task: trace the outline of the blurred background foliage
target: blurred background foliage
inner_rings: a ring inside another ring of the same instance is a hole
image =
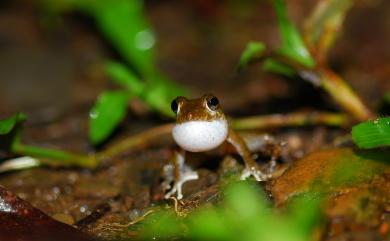
[[[90,114],[90,126],[89,137],[93,144],[98,144],[106,139],[123,118],[126,112],[128,103],[131,98],[138,97],[154,110],[166,116],[172,117],[173,114],[170,109],[170,102],[176,97],[186,93],[182,87],[180,87],[159,71],[156,67],[155,51],[154,49],[156,40],[153,31],[144,15],[142,0],[115,0],[111,1],[99,0],[87,0],[83,1],[73,0],[42,0],[41,4],[43,9],[44,13],[51,17],[67,12],[74,11],[80,12],[92,18],[103,35],[115,49],[120,54],[121,58],[114,61],[107,61],[106,67],[106,71],[110,78],[121,87],[125,91],[115,91],[107,90],[100,95]]]

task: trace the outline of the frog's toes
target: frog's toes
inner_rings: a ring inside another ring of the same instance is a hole
[[[241,180],[245,180],[251,176],[253,176],[254,177],[256,181],[264,181],[269,180],[271,176],[270,174],[266,174],[262,172],[259,168],[255,167],[246,167],[243,171],[240,178]]]
[[[179,179],[174,181],[174,182],[170,190],[166,193],[164,197],[167,199],[169,198],[176,193],[177,195],[177,199],[179,199],[179,200],[183,198],[182,189],[183,184],[191,180],[197,180],[199,177],[197,172],[188,170],[186,172],[182,173],[181,174]]]

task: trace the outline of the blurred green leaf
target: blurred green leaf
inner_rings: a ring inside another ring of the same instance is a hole
[[[261,57],[263,53],[266,48],[265,44],[261,42],[255,42],[253,41],[248,43],[240,58],[239,62],[238,69],[239,70],[245,67],[252,61]]]
[[[89,128],[89,137],[93,144],[98,144],[102,142],[114,129],[117,125],[125,116],[130,95],[127,91],[108,91],[101,93],[94,107],[91,109],[89,117]]]
[[[196,240],[231,240],[235,235],[234,231],[230,228],[223,215],[219,209],[207,208],[208,209],[203,209],[197,212],[189,218],[189,231],[191,236]]]
[[[164,75],[156,72],[149,76],[148,75],[149,81],[146,90],[142,93],[141,97],[144,101],[146,103],[154,110],[169,117],[174,117],[174,114],[171,109],[170,105],[173,99],[177,97],[182,95],[187,96],[187,91],[183,88],[173,82]]]
[[[126,63],[114,62],[108,62],[106,66],[106,70],[108,74],[114,82],[125,87],[132,94],[144,101],[153,110],[168,116],[174,117],[170,109],[170,104],[173,99],[179,95],[183,95],[186,92],[179,86],[160,73],[155,64],[154,48],[155,44],[155,37],[144,15],[143,4],[143,0],[114,0],[110,1],[100,0],[41,0],[46,10],[56,14],[66,11],[79,11],[93,18],[101,32],[124,59]],[[98,106],[101,118],[90,119],[90,138],[95,144],[104,140],[110,133],[123,117],[125,108],[123,103],[124,97],[113,97],[112,95],[102,94],[104,98],[116,98],[114,101],[122,103],[117,112],[110,118],[111,114],[110,101],[105,101],[102,103],[96,103],[92,112],[93,114]],[[104,128],[102,121],[107,118],[109,121]]]
[[[18,113],[6,119],[2,120],[0,120],[0,150],[8,152],[12,152],[12,150],[13,146],[19,142],[19,137],[21,124],[26,120],[26,115],[23,113]]]
[[[352,129],[352,136],[353,140],[358,147],[365,149],[374,148],[384,146],[390,146],[390,117],[385,118],[380,118],[372,121],[372,120],[355,125]]]
[[[287,13],[286,6],[284,0],[273,0],[275,10],[276,10],[277,17],[282,40],[282,46],[277,52],[298,62],[303,65],[307,67],[314,67],[315,63],[303,41],[301,36],[299,32],[289,19]]]
[[[226,205],[228,209],[233,211],[237,216],[237,218],[250,219],[260,214],[265,214],[268,208],[268,202],[265,198],[265,194],[260,192],[258,185],[250,185],[246,182],[238,182],[230,185],[225,192],[225,199]]]
[[[184,235],[182,221],[171,212],[169,211],[159,211],[152,214],[146,218],[142,225],[142,229],[141,236],[142,240],[173,240],[176,236],[176,238]]]
[[[292,77],[296,76],[296,72],[294,69],[287,65],[271,58],[269,58],[265,60],[262,66],[263,70],[266,71],[274,73],[283,75],[287,77]]]
[[[129,90],[136,95],[141,95],[145,87],[144,83],[133,73],[130,71],[128,67],[121,63],[112,61],[106,64],[106,70],[114,82],[120,85],[125,87]]]
[[[99,27],[103,33],[110,41],[120,54],[125,58],[127,62],[133,65],[137,71],[144,75],[155,71],[155,64],[153,48],[155,44],[155,39],[154,34],[147,22],[144,16],[143,7],[143,1],[139,0],[133,0],[129,1],[125,0],[99,1],[94,0],[88,5],[91,10],[97,22]]]
[[[309,236],[310,234],[317,225],[320,224],[322,216],[320,206],[321,208],[321,203],[322,199],[316,195],[313,199],[313,195],[303,195],[297,197],[291,202],[289,206],[291,221],[291,226],[295,226],[295,229],[299,232],[304,236]]]
[[[286,214],[282,214],[279,212],[274,212],[264,192],[260,191],[260,186],[256,184],[249,184],[249,182],[239,182],[228,185],[224,192],[224,198],[222,203],[215,207],[202,207],[187,216],[183,218],[175,217],[168,213],[169,218],[167,222],[159,220],[165,220],[163,213],[156,217],[150,218],[142,225],[144,231],[149,239],[178,240],[202,240],[233,241],[238,239],[244,241],[307,241],[311,240],[314,228],[318,225],[321,216],[318,200],[301,199],[289,207],[290,212]],[[161,230],[162,225],[171,227],[167,231]],[[155,228],[150,228],[151,222]]]
[[[18,113],[6,119],[0,120],[0,135],[4,135],[8,134],[15,128],[17,124],[25,121],[26,119],[26,115],[22,113]]]
[[[318,3],[317,6],[310,17],[306,20],[305,27],[305,34],[306,38],[313,49],[320,54],[324,56],[327,51],[332,45],[340,31],[343,22],[348,11],[353,4],[353,0],[324,0]]]

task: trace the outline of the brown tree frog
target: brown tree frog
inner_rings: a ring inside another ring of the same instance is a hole
[[[172,137],[182,150],[175,151],[172,163],[164,167],[165,180],[163,184],[163,188],[168,191],[164,197],[168,198],[177,193],[177,199],[182,199],[182,186],[185,182],[198,179],[198,174],[185,164],[185,151],[194,152],[199,152],[208,151],[217,147],[226,141],[232,144],[245,163],[245,168],[241,174],[241,179],[244,180],[251,176],[258,181],[264,181],[269,179],[270,175],[263,172],[252,157],[250,152],[246,144],[240,135],[239,135],[230,127],[226,117],[221,108],[218,98],[208,93],[200,98],[188,100],[184,97],[178,97],[172,101],[171,107],[176,116],[176,122],[172,130]]]

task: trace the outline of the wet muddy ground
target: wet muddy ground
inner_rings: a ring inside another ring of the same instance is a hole
[[[57,27],[41,24],[34,1],[21,1],[2,2],[0,10],[0,117],[19,111],[26,112],[29,116],[23,138],[26,143],[83,152],[94,152],[97,148],[90,145],[87,138],[88,111],[100,91],[112,86],[102,70],[104,58],[116,55],[87,18],[77,15],[66,15]],[[209,5],[200,4],[203,1],[146,1],[146,12],[157,34],[159,65],[168,76],[193,90],[194,95],[212,92],[218,95],[226,112],[234,116],[291,112],[297,110],[338,110],[323,92],[304,82],[294,81],[290,82],[263,72],[258,68],[252,67],[240,75],[233,72],[242,50],[247,42],[254,39],[261,39],[273,47],[278,40],[277,27],[273,13],[267,4],[255,4],[239,10],[217,1],[210,1]],[[390,204],[388,155],[378,157],[369,153],[357,153],[348,139],[349,128],[312,127],[275,129],[269,130],[277,139],[286,142],[279,166],[289,168],[284,174],[273,181],[265,183],[264,187],[278,206],[282,206],[291,196],[304,192],[309,188],[318,188],[318,193],[330,196],[330,201],[324,209],[328,220],[321,240],[389,240]],[[156,205],[173,205],[173,202],[164,200],[160,185],[162,167],[172,155],[173,142],[168,134],[144,148],[140,147],[107,161],[95,170],[42,167],[0,175],[0,185],[55,219],[107,240],[137,236],[136,232],[115,224],[124,224],[141,216]],[[389,73],[390,54],[388,44],[390,39],[389,2],[383,1],[361,1],[350,12],[343,32],[332,53],[330,63],[351,85],[374,111],[379,108],[382,95],[390,88]],[[181,208],[190,210],[202,204],[218,200],[218,184],[225,172],[241,170],[242,164],[227,160],[224,153],[230,147],[223,147],[214,152],[189,155],[189,163],[200,171],[200,179],[184,186],[185,204]],[[129,104],[130,114],[108,141],[98,148],[102,149],[123,138],[169,121],[146,111],[142,105],[136,101]],[[295,0],[289,2],[293,19],[298,23],[311,9],[310,1]],[[337,174],[339,166],[351,172]],[[259,157],[260,162],[267,158]]]

